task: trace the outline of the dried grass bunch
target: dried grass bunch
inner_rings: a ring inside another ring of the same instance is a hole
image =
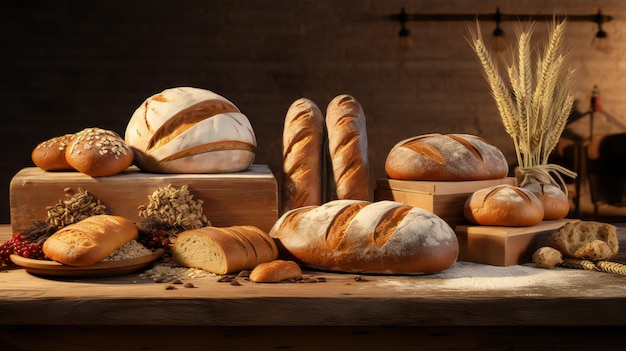
[[[512,137],[517,155],[518,166],[516,173],[520,187],[531,182],[553,183],[567,193],[566,187],[560,173],[575,178],[575,173],[560,166],[548,164],[548,158],[556,146],[565,127],[574,102],[575,85],[574,80],[575,70],[568,63],[568,57],[563,48],[563,39],[567,21],[552,22],[549,38],[542,53],[535,53],[531,41],[536,23],[529,23],[517,31],[517,49],[511,51],[511,63],[506,65],[507,84],[485,43],[478,22],[475,31],[471,31],[471,45],[484,69],[486,79],[489,84],[506,132]]]

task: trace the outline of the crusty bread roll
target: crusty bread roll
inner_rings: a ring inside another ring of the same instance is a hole
[[[540,201],[544,210],[544,220],[551,220],[560,219],[565,217],[569,214],[570,205],[568,197],[557,185],[533,182],[523,186],[523,188],[532,192]]]
[[[133,222],[123,217],[110,215],[96,215],[62,228],[49,237],[44,243],[42,248],[45,255],[50,259],[70,266],[88,266],[101,261],[123,245],[138,237],[138,229]]]
[[[31,154],[32,160],[36,166],[46,171],[69,170],[73,170],[73,167],[66,161],[66,149],[74,137],[74,134],[66,134],[66,135],[55,137],[39,143],[33,150]]]
[[[317,105],[309,99],[301,98],[292,103],[287,112],[283,129],[283,168],[282,191],[281,195],[283,212],[300,207],[314,205],[321,205],[323,201],[322,175],[323,169],[324,121],[324,116]]]
[[[533,253],[532,260],[537,267],[551,269],[560,264],[563,263],[563,258],[561,252],[553,248],[549,247],[541,247]]]
[[[249,279],[254,282],[261,283],[275,283],[291,279],[297,278],[302,276],[302,271],[298,264],[293,261],[275,260],[270,262],[262,263],[255,267],[249,275]]]
[[[457,238],[453,230],[444,220],[425,210],[391,201],[372,202],[356,200],[334,200],[319,206],[311,206],[292,210],[282,215],[271,229],[270,234],[276,240],[282,258],[292,260],[310,268],[342,272],[393,274],[420,274],[437,272],[447,269],[453,265],[458,257],[459,247]]]
[[[464,215],[467,220],[472,223],[481,225],[504,226],[530,226],[538,224],[543,220],[544,214],[542,204],[533,193],[528,190],[515,186],[503,184],[479,190],[473,193],[466,201],[464,207]]]
[[[334,187],[330,190],[329,199],[340,199],[369,200],[369,175],[368,144],[365,115],[361,106],[355,98],[349,95],[339,95],[328,104],[326,115],[326,124],[328,139],[328,148],[330,160],[333,182],[328,182]]]
[[[189,87],[180,87],[166,90],[150,97],[136,109],[126,128],[125,140],[135,153],[136,163],[143,171],[163,173],[222,173],[242,171],[248,168],[254,160],[256,147],[256,138],[252,127],[246,116],[231,102],[219,95],[207,90]]]
[[[66,160],[73,168],[80,172],[93,177],[114,175],[126,170],[133,162],[134,157],[133,153],[120,136],[113,131],[99,128],[86,128],[76,134],[66,149]]]
[[[594,261],[607,260],[611,258],[617,254],[619,250],[619,242],[617,238],[617,227],[611,224],[592,221],[577,221],[568,223],[563,226],[550,236],[549,241],[550,246],[558,250],[565,256],[573,258],[585,259]]]
[[[391,149],[386,159],[385,168],[388,177],[392,179],[408,180],[453,181],[499,179],[506,176],[509,168],[505,157],[499,149],[482,138],[473,135],[463,134],[427,134],[402,140]]]
[[[177,264],[184,266],[203,269],[216,274],[225,274],[253,268],[261,263],[273,261],[278,258],[277,246],[267,233],[254,226],[232,226],[230,227],[204,227],[179,233],[172,249],[172,257]]]

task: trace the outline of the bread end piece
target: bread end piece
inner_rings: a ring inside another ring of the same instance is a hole
[[[549,247],[542,247],[535,251],[532,257],[532,261],[537,267],[551,269],[560,264],[563,263],[563,258],[561,252],[553,248]]]
[[[549,237],[550,246],[560,251],[564,256],[573,258],[586,259],[594,261],[607,260],[616,255],[619,249],[619,243],[617,237],[616,227],[610,224],[592,221],[579,221],[569,223],[560,228],[553,234]]]

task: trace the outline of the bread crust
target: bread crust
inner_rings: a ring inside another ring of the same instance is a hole
[[[500,226],[530,226],[538,224],[543,220],[544,212],[541,203],[533,193],[523,188],[506,184],[503,184],[479,190],[473,193],[467,200],[464,205],[464,215],[467,220],[474,224]]]
[[[256,137],[249,121],[232,102],[219,95],[207,90],[189,87],[166,89],[165,91],[150,97],[135,111],[126,128],[125,140],[135,153],[135,164],[145,171],[161,173],[225,173],[246,170],[254,160],[256,149]]]
[[[328,148],[333,180],[331,183],[334,187],[330,191],[329,200],[339,199],[370,200],[369,168],[368,153],[368,142],[365,115],[360,103],[352,96],[343,94],[336,97],[329,103],[326,113],[326,124],[328,139]]]
[[[386,159],[385,168],[387,174],[391,179],[412,180],[429,180],[433,181],[452,180],[456,181],[498,179],[506,176],[509,169],[507,161],[503,154],[498,148],[479,137],[467,134],[438,134],[434,133],[411,137],[397,143],[390,151]]]
[[[282,212],[301,207],[315,205],[321,205],[323,201],[323,149],[325,132],[324,125],[324,117],[318,106],[312,100],[301,98],[292,103],[287,112],[283,128],[282,147],[283,164],[282,171]]]
[[[302,272],[298,264],[293,261],[275,260],[270,262],[262,263],[255,267],[249,275],[250,280],[257,283],[276,283],[287,280],[297,278],[302,276]]]
[[[76,134],[66,149],[65,157],[68,163],[75,169],[80,172],[93,177],[108,176],[117,174],[125,170],[132,165],[134,158],[133,153],[121,137],[113,131],[99,128],[86,128]]]
[[[569,214],[570,206],[568,197],[557,185],[532,182],[523,186],[523,188],[528,190],[535,194],[541,203],[544,210],[544,220],[552,220],[564,218]]]
[[[229,227],[205,227],[186,231],[179,233],[172,249],[172,257],[179,265],[203,269],[216,274],[226,274],[248,269],[252,269],[261,263],[272,261],[278,258],[278,251],[267,245],[267,240],[260,240],[260,235],[264,235],[269,238],[267,234],[254,226],[233,226]],[[220,257],[215,257],[216,264],[207,264],[207,256],[212,250],[221,252]]]
[[[73,170],[73,167],[67,162],[66,155],[66,150],[67,148],[74,138],[74,134],[64,134],[66,135],[51,138],[38,144],[33,150],[31,154],[31,158],[35,165],[43,170],[48,171]]]
[[[617,237],[617,227],[611,224],[592,221],[577,221],[565,224],[549,237],[549,245],[554,248],[560,251],[564,256],[568,257],[593,260],[594,261],[607,260],[618,254],[619,248],[619,241]]]
[[[123,245],[138,237],[138,229],[133,222],[120,216],[104,215],[96,215],[65,227],[57,231],[44,242],[43,251],[46,256],[54,261],[73,266],[88,266],[101,261]]]
[[[334,200],[319,206],[313,206],[292,210],[282,215],[271,230],[270,235],[276,240],[282,258],[292,260],[306,267],[331,271],[384,274],[417,274],[432,273],[444,270],[452,266],[457,259],[459,247],[457,238],[451,227],[439,217],[425,210],[390,201],[369,202],[360,200]]]

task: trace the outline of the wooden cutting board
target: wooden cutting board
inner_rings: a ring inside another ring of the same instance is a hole
[[[214,226],[253,225],[268,232],[277,219],[278,211],[278,201],[277,182],[268,166],[255,164],[244,172],[221,174],[163,174],[145,173],[133,166],[121,174],[107,177],[91,177],[78,172],[47,172],[35,167],[24,168],[15,175],[10,184],[10,205],[11,223],[13,232],[23,231],[31,226],[36,221],[45,221],[47,217],[46,207],[51,206],[66,198],[64,189],[69,187],[76,191],[79,187],[96,197],[115,214],[136,221],[142,220],[137,209],[141,205],[147,205],[149,197],[157,188],[170,184],[178,188],[187,184],[194,198],[203,200],[204,213]]]

